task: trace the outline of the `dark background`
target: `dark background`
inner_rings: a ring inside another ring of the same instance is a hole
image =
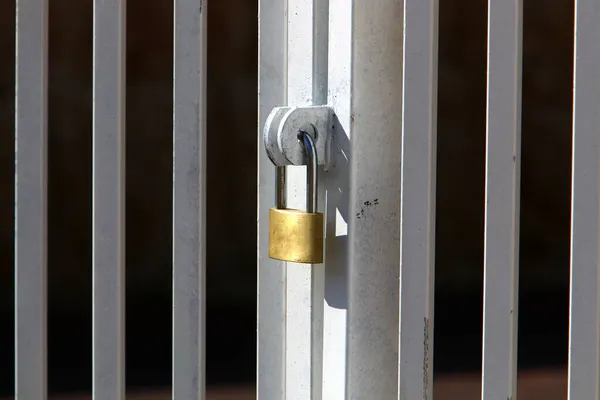
[[[208,3],[209,22],[208,69],[208,336],[208,385],[253,384],[255,376],[257,69],[257,0],[221,0]],[[573,7],[572,0],[525,0],[524,21],[521,225],[520,256],[519,365],[522,369],[565,365],[567,356],[572,73]],[[436,266],[435,373],[479,371],[481,356],[485,134],[486,30],[487,6],[486,0],[440,0],[438,160]],[[170,386],[171,316],[172,16],[172,0],[128,0],[127,13],[127,387],[166,387]],[[49,381],[51,393],[91,390],[91,184],[92,0],[50,0],[49,135]],[[13,314],[14,34],[14,1],[1,1],[0,6],[0,244],[0,396],[13,392]]]

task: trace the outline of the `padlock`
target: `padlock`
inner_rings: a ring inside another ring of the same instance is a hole
[[[317,174],[318,160],[313,139],[306,131],[300,131],[298,136],[306,151],[307,163],[307,211],[286,208],[285,193],[285,167],[277,167],[276,192],[277,208],[271,208],[269,214],[269,257],[278,260],[300,263],[313,264],[323,263],[323,248],[324,214],[317,212],[318,180]]]

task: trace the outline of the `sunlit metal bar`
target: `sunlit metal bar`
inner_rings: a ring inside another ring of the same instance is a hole
[[[522,0],[488,0],[488,68],[487,97],[487,136],[486,159],[484,287],[483,365],[482,396],[484,400],[516,398],[517,357],[519,210],[521,142],[521,78],[522,28]]]
[[[600,2],[593,0],[575,0],[575,33],[574,67],[572,177],[571,248],[571,282],[568,393],[568,400],[600,398],[600,260],[600,61]]]
[[[350,117],[351,123],[349,217],[348,321],[346,395],[348,399],[391,399],[397,397],[398,337],[398,286],[400,257],[400,194],[402,109],[403,3],[395,0],[372,1],[368,0],[353,0],[352,5],[352,60],[350,90],[352,98]]]
[[[286,35],[287,25],[286,21],[287,1],[271,0],[259,0],[259,82],[258,98],[259,108],[258,112],[259,122],[257,139],[258,147],[258,184],[257,237],[258,255],[257,308],[257,398],[261,400],[284,400],[285,388],[285,288],[286,272],[284,263],[268,258],[269,238],[269,209],[275,205],[275,191],[276,169],[265,152],[262,137],[263,126],[272,108],[286,104],[286,76],[287,42]]]
[[[125,394],[125,347],[124,343],[125,327],[125,278],[125,126],[125,18],[126,0],[94,0],[93,33],[93,397],[97,400],[122,400]]]
[[[174,160],[173,193],[173,353],[172,389],[174,400],[205,399],[205,365],[206,255],[206,91],[206,54],[207,2],[202,0],[176,0],[174,14],[174,121],[173,142]]]
[[[286,398],[320,400],[322,395],[323,315],[324,265],[315,265],[299,264],[287,262],[286,302],[286,343],[285,364]],[[327,99],[327,24],[328,0],[307,1],[303,0],[288,0],[287,37],[287,104],[291,106],[316,105],[326,104]],[[287,207],[306,210],[306,167],[293,166],[287,168]],[[319,190],[319,212],[323,211],[323,191]]]
[[[351,71],[352,9],[347,0],[329,0],[329,20],[328,79],[327,83],[328,97],[328,104],[334,108],[338,123],[335,131],[334,146],[331,156],[333,160],[332,165],[326,173],[322,174],[324,178],[321,185],[326,191],[326,222],[325,275],[323,329],[323,377],[322,398],[328,400],[346,400],[346,360],[348,295],[347,297],[348,274],[348,226],[349,181],[350,166],[348,161],[351,129],[351,100],[350,91]]]
[[[47,398],[47,93],[48,37],[48,0],[16,0],[16,63],[15,154],[16,165],[15,178],[15,370],[15,398],[25,400],[42,400]]]
[[[433,387],[433,362],[435,213],[436,168],[437,101],[438,0],[404,0],[403,88],[402,109],[402,155],[400,233],[400,309],[398,379],[399,399],[431,398]]]

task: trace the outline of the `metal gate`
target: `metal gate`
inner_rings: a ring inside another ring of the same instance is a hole
[[[206,4],[199,0],[176,0],[174,23],[173,152],[173,397],[179,399],[203,398],[205,389],[205,334],[205,235],[206,139],[205,130],[206,44]],[[95,0],[93,20],[93,355],[93,393],[95,399],[124,399],[124,298],[125,288],[124,269],[125,243],[124,204],[125,148],[125,1],[121,0]],[[46,333],[47,183],[47,106],[48,0],[17,0],[16,5],[16,182],[15,264],[16,298],[15,392],[18,399],[43,399],[47,397],[46,367],[47,363]]]
[[[432,399],[434,266],[436,155],[438,0],[260,0],[259,24],[258,229],[258,377],[258,400],[301,399]],[[482,399],[516,399],[521,98],[522,0],[488,0],[487,120]],[[201,0],[174,0],[173,174],[173,399],[205,398],[206,93],[206,3]],[[16,29],[15,324],[16,397],[25,400],[46,399],[47,117],[48,0],[17,0]],[[93,129],[93,391],[95,399],[124,399],[124,164],[125,0],[94,0]],[[600,399],[600,131],[600,4],[595,0],[577,0],[575,18],[570,326],[568,395],[571,400]],[[284,263],[268,258],[268,214],[275,204],[276,184],[285,175],[288,207],[305,208],[305,169],[286,160],[278,169],[266,154],[263,140],[274,127],[270,117],[279,107],[307,111],[296,123],[323,123],[314,112],[328,111],[321,134],[334,139],[325,156],[330,163],[319,175],[319,211],[325,212],[325,262],[319,265]]]

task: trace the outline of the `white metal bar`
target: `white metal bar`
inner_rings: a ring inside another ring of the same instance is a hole
[[[289,262],[287,266],[286,307],[286,361],[285,365],[286,383],[286,399],[321,399],[322,391],[323,320],[324,282],[324,265],[308,265]],[[316,0],[309,2],[302,0],[288,0],[287,98],[287,103],[292,106],[317,105],[326,103],[327,89],[327,20],[328,0]],[[288,208],[306,209],[306,167],[286,167],[287,183],[286,195]],[[319,212],[323,211],[324,196],[322,186],[319,191]]]
[[[15,155],[16,161],[15,184],[15,393],[15,399],[38,400],[47,399],[47,75],[48,53],[48,0],[16,0],[16,66]]]
[[[398,335],[398,291],[399,267],[401,139],[402,107],[402,63],[403,13],[402,2],[395,0],[353,0],[352,7],[351,129],[350,182],[348,304],[348,317],[346,395],[348,399],[391,399],[397,397]]]
[[[125,258],[125,209],[124,205],[125,181],[125,68],[125,0],[94,0],[93,69],[93,398],[100,400],[119,400],[124,398],[124,355],[125,351],[124,340],[125,326],[124,322],[125,282],[124,278]]]
[[[571,282],[568,393],[569,400],[588,399],[600,399],[600,274],[598,270],[600,263],[600,106],[600,4],[597,0],[575,0],[575,23],[573,119],[571,260]]]
[[[338,121],[336,129],[332,154],[333,162],[328,171],[321,175],[321,182],[326,191],[326,243],[325,254],[326,266],[325,270],[323,344],[323,377],[322,398],[328,400],[345,400],[346,378],[347,310],[348,305],[347,292],[348,270],[348,196],[349,162],[348,158],[351,128],[350,116],[351,112],[350,82],[351,78],[351,50],[352,8],[348,6],[347,0],[329,0],[329,32],[328,79],[327,83],[328,93],[328,104],[334,108]]]
[[[428,399],[432,397],[433,381],[434,276],[435,208],[437,112],[437,54],[438,32],[438,0],[404,0],[403,84],[402,113],[402,148],[400,230],[400,309],[398,377],[399,399]]]
[[[172,394],[174,400],[205,399],[205,323],[206,297],[206,162],[206,50],[207,2],[202,0],[175,0],[174,7],[174,117],[173,148],[174,156],[173,189],[173,334]]]
[[[484,280],[484,302],[482,398],[486,400],[516,398],[518,297],[519,193],[520,189],[521,95],[522,4],[522,0],[488,0],[488,49],[486,181]]]
[[[275,206],[275,167],[267,156],[262,140],[262,132],[267,117],[274,107],[285,105],[287,94],[287,72],[286,68],[287,52],[287,1],[273,0],[259,0],[259,88],[258,100],[259,104],[258,155],[258,206],[257,241],[258,249],[257,262],[258,266],[257,293],[257,398],[261,400],[284,400],[285,390],[285,290],[286,272],[285,263],[268,258],[269,230],[269,209]]]

